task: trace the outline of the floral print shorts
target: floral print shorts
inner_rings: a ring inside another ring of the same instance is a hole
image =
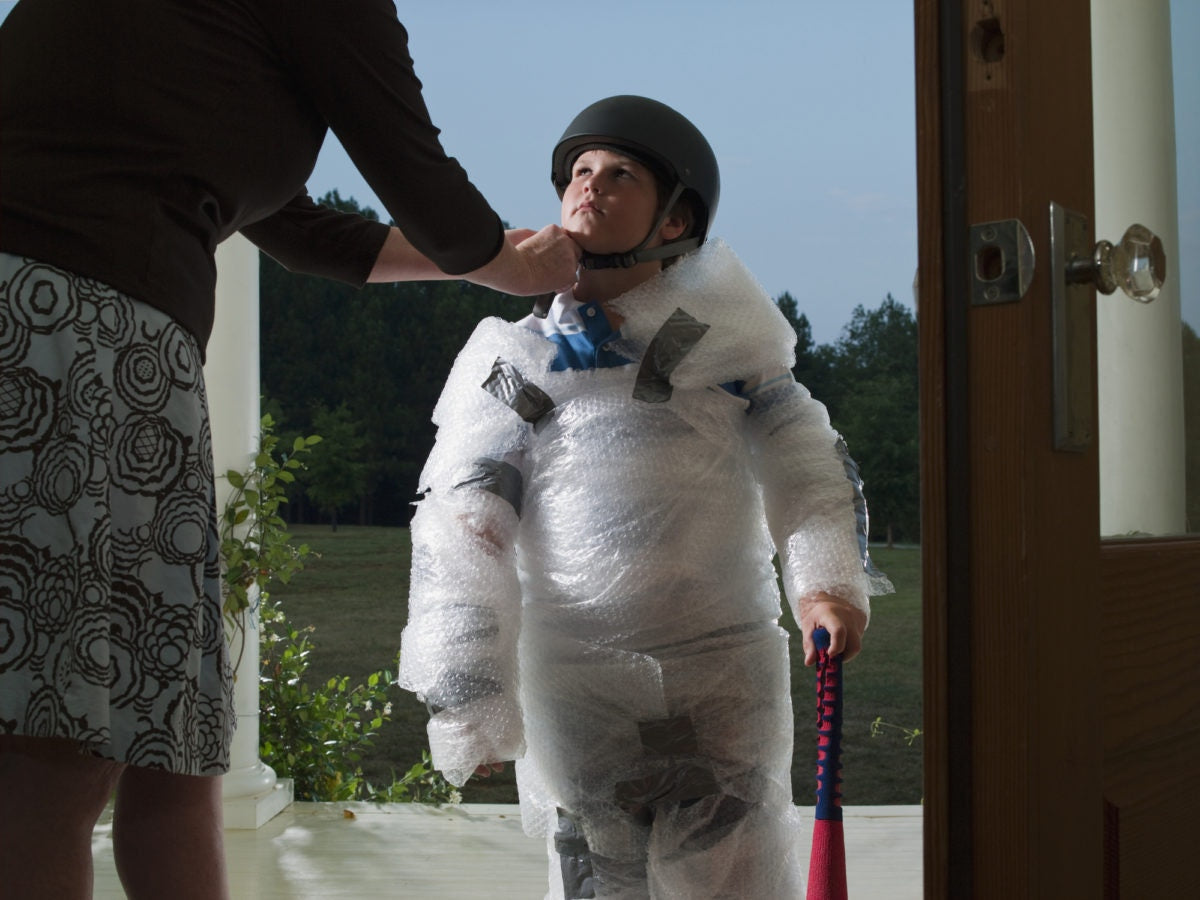
[[[233,725],[232,682],[222,621],[211,443],[200,353],[194,337],[165,314],[100,283],[36,261],[0,253],[0,733],[75,739],[96,755],[134,765],[193,775],[217,775],[227,770]]]

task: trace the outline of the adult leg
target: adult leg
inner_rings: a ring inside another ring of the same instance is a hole
[[[220,777],[183,775],[128,765],[119,779],[113,825],[114,851],[118,874],[130,900],[151,900],[168,897],[178,900],[226,900],[229,896],[224,855],[221,786]]]
[[[91,898],[93,887],[92,838],[93,828],[108,801],[123,765],[84,753],[77,742],[55,738],[35,738],[9,735],[0,737],[0,853],[0,898]]]

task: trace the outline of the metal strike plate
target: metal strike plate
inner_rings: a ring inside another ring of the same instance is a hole
[[[1094,437],[1094,405],[1095,340],[1092,327],[1093,283],[1072,281],[1071,268],[1093,256],[1093,241],[1088,217],[1052,202],[1050,207],[1053,367],[1054,446],[1056,450],[1085,451]]]
[[[1019,220],[1011,219],[972,225],[970,231],[970,243],[973,305],[987,305],[1016,302],[1024,296],[1032,282],[1035,264],[1034,247],[1028,231]]]

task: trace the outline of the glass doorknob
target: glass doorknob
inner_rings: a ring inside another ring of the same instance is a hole
[[[1163,242],[1142,224],[1131,225],[1117,246],[1102,240],[1093,245],[1088,217],[1052,201],[1050,207],[1051,285],[1053,368],[1054,447],[1062,451],[1085,451],[1090,445],[1094,436],[1095,301],[1091,288],[1110,295],[1119,287],[1134,300],[1147,304],[1156,298],[1168,274]]]
[[[1157,297],[1166,278],[1167,264],[1161,239],[1143,225],[1135,224],[1127,229],[1119,244],[1115,246],[1107,240],[1097,242],[1090,258],[1071,258],[1066,265],[1066,280],[1073,284],[1093,283],[1097,290],[1106,295],[1112,294],[1119,286],[1129,298],[1147,304]]]

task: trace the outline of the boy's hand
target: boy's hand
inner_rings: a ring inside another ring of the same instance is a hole
[[[867,624],[867,618],[864,612],[828,594],[821,592],[801,600],[802,617],[800,622],[804,651],[804,665],[809,666],[816,664],[817,652],[812,640],[812,632],[818,627],[824,627],[830,634],[830,655],[843,655],[845,661],[850,660],[860,652],[862,645],[862,636]]]
[[[495,763],[482,764],[476,767],[474,774],[480,777],[487,778],[494,772],[498,773],[504,771],[505,765],[504,761]]]

